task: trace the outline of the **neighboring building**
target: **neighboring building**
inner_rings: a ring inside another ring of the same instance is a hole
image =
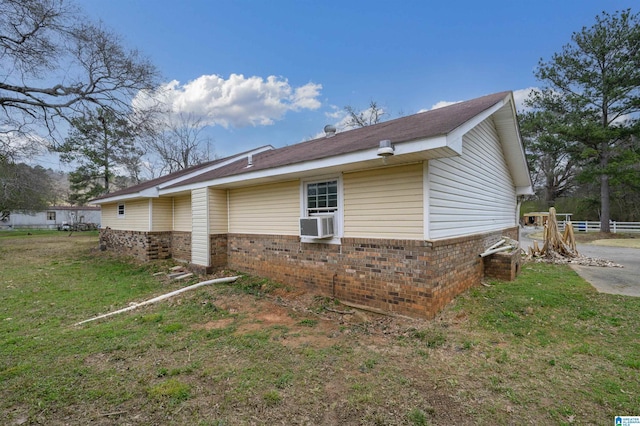
[[[146,259],[173,258],[189,262],[193,269],[206,272],[218,268],[228,268],[259,275],[358,305],[412,316],[431,317],[463,290],[480,283],[485,267],[478,255],[504,235],[518,239],[519,196],[533,193],[519,132],[512,92],[503,92],[362,128],[334,134],[330,129],[325,137],[277,149],[267,146],[181,171],[109,194],[92,202],[102,207],[101,246]]]
[[[523,214],[523,226],[529,226],[542,227],[546,225],[549,216],[549,212],[531,212]],[[572,213],[556,213],[557,219],[566,222],[571,220]]]
[[[31,213],[9,212],[4,212],[0,217],[0,229],[13,228],[48,229],[58,229],[64,224],[72,225],[79,224],[94,224],[99,227],[101,220],[101,211],[99,207],[91,206],[52,206],[45,210]]]

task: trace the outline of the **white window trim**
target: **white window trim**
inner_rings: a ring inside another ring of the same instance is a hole
[[[124,219],[126,214],[126,207],[125,203],[118,203],[116,209],[116,214],[117,218],[122,219]],[[121,215],[120,210],[120,206],[122,206],[123,213]]]
[[[333,174],[305,179],[300,182],[300,218],[309,217],[307,210],[307,185],[310,184],[324,182],[332,180],[336,180],[337,182],[338,201],[337,212],[334,213],[334,237],[330,239],[317,239],[301,236],[301,242],[306,243],[340,244],[341,244],[341,238],[343,235],[344,221],[344,201],[343,180],[342,175],[335,175]]]

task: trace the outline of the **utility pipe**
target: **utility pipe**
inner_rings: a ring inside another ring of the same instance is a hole
[[[509,246],[500,247],[489,250],[487,250],[479,255],[479,257],[483,257],[482,258],[495,253],[505,251],[511,249],[515,248],[514,247],[509,245]]]
[[[133,310],[139,307],[161,301],[171,297],[209,284],[228,283],[233,282],[240,278],[240,276],[233,276],[205,281],[164,294],[140,303],[134,303],[126,308],[104,314],[79,322],[75,324],[77,326],[89,322]]]
[[[486,249],[486,251],[494,249],[499,246],[505,243],[507,241],[503,238],[491,246]]]

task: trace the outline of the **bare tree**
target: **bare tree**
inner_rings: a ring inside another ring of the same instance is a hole
[[[519,115],[519,123],[534,186],[539,198],[545,201],[546,208],[554,206],[557,199],[571,194],[576,186],[576,176],[580,171],[575,154],[575,145],[553,131],[557,117],[550,113],[539,111],[530,111]]]
[[[0,213],[11,211],[32,211],[46,208],[54,198],[52,181],[48,175],[46,170],[39,166],[32,167],[22,163],[15,164],[0,160]]]
[[[212,155],[211,148],[211,140],[202,133],[204,126],[202,120],[191,115],[180,114],[176,118],[171,119],[165,130],[148,139],[146,143],[151,151],[157,154],[161,163],[161,167],[160,174],[169,173],[184,169],[210,160]]]
[[[0,0],[0,128],[14,135],[44,131],[51,140],[58,140],[56,125],[97,107],[131,118],[133,109],[131,100],[141,91],[152,91],[156,83],[157,73],[155,67],[136,51],[125,49],[116,35],[106,30],[98,23],[93,23],[79,12],[77,8],[67,0]],[[6,150],[5,157],[11,156],[12,146],[6,143],[1,147]]]
[[[376,101],[371,101],[368,108],[362,111],[358,112],[351,106],[345,106],[344,110],[348,113],[348,117],[344,124],[346,128],[358,128],[367,126],[381,122],[383,117],[387,114],[383,108],[379,107]]]

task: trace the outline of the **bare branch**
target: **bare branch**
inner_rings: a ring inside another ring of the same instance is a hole
[[[61,121],[69,122],[72,117],[80,115],[98,107],[122,117],[128,117],[136,111],[131,100],[141,91],[150,91],[156,86],[157,72],[154,66],[136,51],[125,49],[117,36],[87,19],[67,0],[0,0],[0,104],[1,110],[0,125],[17,127],[27,125],[34,131],[44,129],[51,138],[58,138],[55,133],[56,125]]]

